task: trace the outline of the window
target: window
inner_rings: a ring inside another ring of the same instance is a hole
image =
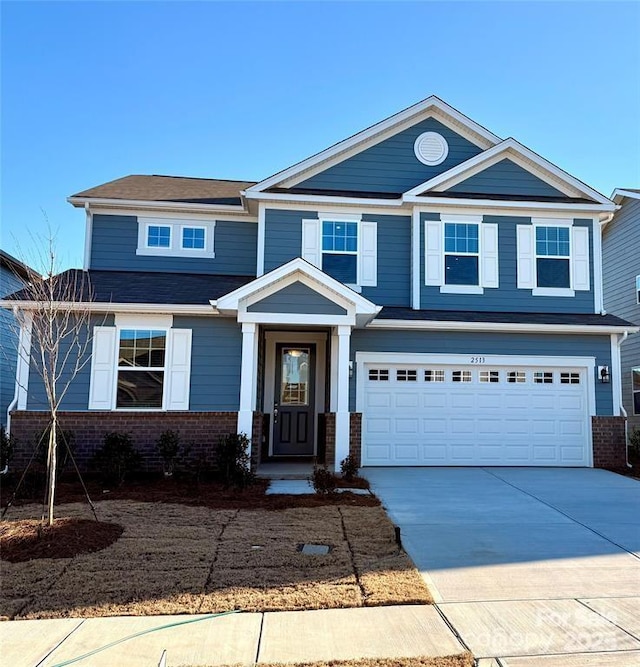
[[[638,304],[640,304],[640,275],[638,275],[635,280],[636,298]]]
[[[182,219],[146,218],[138,217],[138,245],[136,251],[136,255],[175,257],[214,258],[214,239],[215,221],[199,221],[195,222]]]
[[[499,371],[480,371],[480,383],[499,383]]]
[[[472,378],[471,371],[464,370],[462,371],[452,371],[452,382],[462,382],[464,383],[471,382]]]
[[[389,381],[389,369],[369,369],[369,381]]]
[[[633,405],[633,409],[634,415],[640,415],[640,368],[633,368],[632,371],[632,385]]]
[[[322,268],[324,272],[344,283],[357,284],[358,222],[322,221]]]
[[[124,329],[120,331],[119,342],[116,408],[140,409],[162,408],[165,369],[166,331],[160,330],[140,330]]]
[[[580,384],[580,373],[576,372],[560,372],[560,384]]]
[[[403,369],[401,370],[397,370],[396,379],[398,381],[417,381],[417,370],[407,370]]]
[[[570,277],[570,227],[536,226],[536,264],[537,288],[570,288]]]
[[[463,223],[445,223],[444,227],[445,239],[445,285],[479,285],[479,224]]]
[[[534,383],[541,384],[549,384],[553,383],[553,372],[534,372]]]
[[[182,249],[195,249],[204,250],[205,248],[206,229],[201,227],[183,227],[182,232]]]
[[[507,374],[507,383],[526,383],[526,373],[523,371],[509,371]]]
[[[424,380],[427,382],[445,382],[445,374],[444,370],[432,370],[428,369],[424,371]]]
[[[169,226],[149,225],[147,229],[147,246],[150,248],[169,248],[171,245],[171,227]]]

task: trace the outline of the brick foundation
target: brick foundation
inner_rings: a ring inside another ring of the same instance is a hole
[[[361,437],[362,417],[362,413],[350,413],[350,442],[349,451],[350,455],[354,457],[359,467],[361,464]]]
[[[63,429],[73,431],[75,438],[75,455],[80,467],[85,470],[94,452],[102,446],[105,433],[115,431],[129,433],[132,437],[134,445],[142,455],[144,469],[149,471],[162,470],[162,460],[156,451],[156,442],[163,431],[170,429],[178,432],[184,445],[191,448],[190,458],[211,461],[219,438],[237,432],[237,412],[232,412],[89,412],[59,412],[60,422]],[[11,432],[17,441],[12,468],[19,470],[27,464],[35,445],[35,439],[49,424],[49,415],[45,412],[17,411],[11,416]],[[254,440],[260,445],[262,417],[260,413],[254,413]],[[252,458],[256,448],[252,446]]]
[[[325,464],[328,468],[332,469],[335,464],[335,413],[325,413],[324,417],[325,421]]]
[[[626,464],[625,418],[610,416],[592,416],[593,453],[594,467],[614,469],[624,468]]]
[[[260,463],[263,438],[263,433],[264,415],[260,412],[254,412],[253,417],[251,447],[251,468],[254,472]]]
[[[325,425],[325,463],[329,468],[333,468],[336,464],[340,465],[340,461],[336,461],[335,444],[336,437],[335,428],[335,413],[324,413]],[[362,413],[350,413],[350,432],[349,453],[354,456],[359,465],[361,461],[361,435]]]

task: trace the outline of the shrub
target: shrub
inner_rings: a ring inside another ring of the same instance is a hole
[[[640,429],[634,428],[629,437],[629,447],[631,451],[636,457],[640,457]]]
[[[250,469],[250,441],[245,433],[227,435],[220,438],[216,452],[216,465],[219,477],[225,488],[234,487],[243,489],[255,483],[255,476]]]
[[[4,470],[9,464],[13,457],[15,446],[15,439],[7,433],[4,426],[0,426],[0,470]]]
[[[171,430],[165,430],[160,436],[156,445],[159,453],[163,460],[163,471],[165,477],[172,477],[181,451],[180,437],[178,432]]]
[[[105,484],[119,486],[124,482],[126,475],[135,471],[140,467],[141,457],[138,451],[134,448],[131,435],[127,433],[112,432],[105,434],[103,446],[95,452],[91,462],[92,466],[99,471]]]
[[[355,457],[351,454],[341,461],[340,466],[341,472],[344,479],[349,482],[353,481],[354,479],[358,477],[358,471],[359,467]]]
[[[314,468],[311,481],[315,492],[320,495],[326,495],[335,493],[338,482],[336,475],[329,470],[325,464],[323,467],[314,466]]]

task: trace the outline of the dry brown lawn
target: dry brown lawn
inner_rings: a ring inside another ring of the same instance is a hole
[[[471,653],[466,652],[458,655],[435,657],[391,658],[343,660],[297,663],[259,663],[258,667],[473,667],[474,661]]]
[[[278,510],[216,509],[175,504],[113,500],[96,503],[100,519],[124,526],[123,536],[106,549],[69,558],[32,560],[19,563],[1,562],[0,616],[7,618],[39,618],[208,613],[229,610],[266,611],[431,603],[429,592],[408,556],[396,546],[393,528],[382,508],[336,505]],[[85,503],[59,505],[58,516],[91,518]],[[331,552],[324,556],[304,555],[298,550],[301,544],[330,544]],[[40,506],[28,505],[12,509],[11,520],[38,517]]]

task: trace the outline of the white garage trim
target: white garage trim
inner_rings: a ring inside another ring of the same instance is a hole
[[[557,368],[584,371],[581,375],[584,384],[583,399],[586,403],[586,414],[584,414],[585,444],[587,448],[583,461],[579,465],[593,466],[591,418],[596,413],[595,390],[595,357],[585,357],[526,356],[522,355],[485,355],[481,354],[453,355],[414,353],[356,352],[356,409],[363,414],[363,420],[366,420],[367,372],[366,366],[371,364],[421,366],[427,365],[440,366],[455,366],[459,368],[482,370],[502,367],[513,368],[521,368],[533,371]],[[362,464],[367,463],[365,433],[363,427]]]

